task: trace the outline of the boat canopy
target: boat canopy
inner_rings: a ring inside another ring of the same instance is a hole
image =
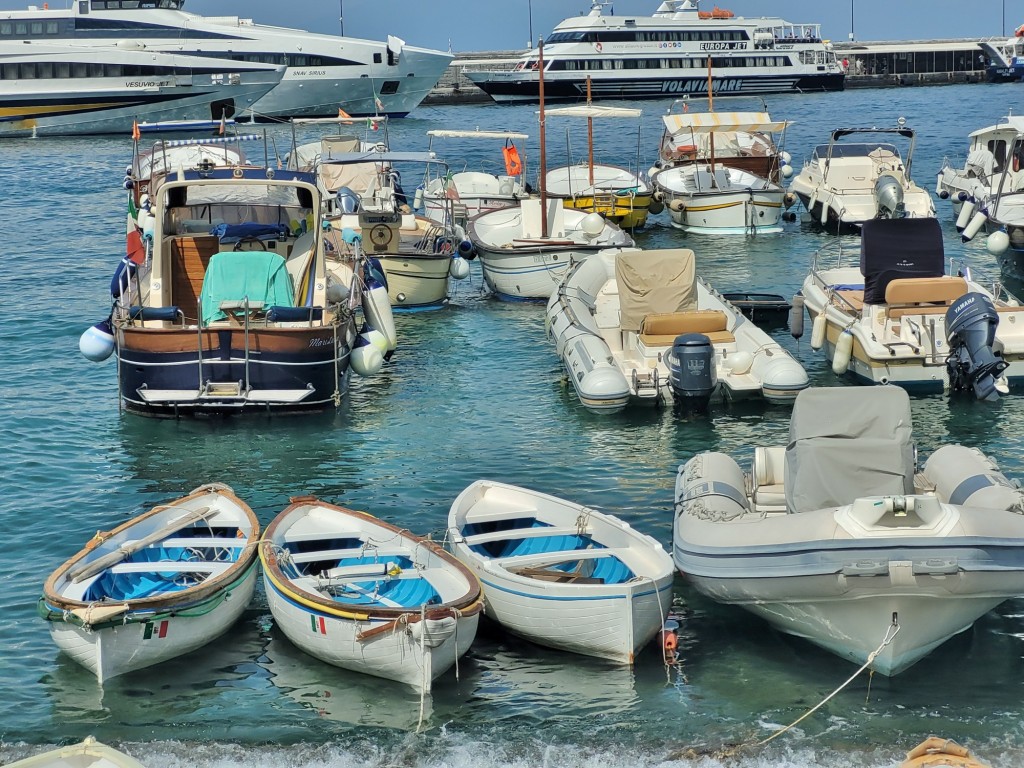
[[[968,134],[968,138],[974,138],[983,136],[1000,134],[1005,133],[1015,137],[1017,135],[1024,134],[1024,116],[1019,116],[1009,115],[997,124],[976,130]]]
[[[886,289],[893,279],[942,277],[945,273],[945,260],[941,226],[937,219],[929,217],[916,219],[871,219],[863,222],[862,231],[860,269],[865,278],[864,303],[873,305],[884,304]]]
[[[412,162],[423,163],[444,163],[432,152],[409,152],[379,151],[373,149],[363,151],[347,152],[338,152],[331,155],[329,162],[339,164]]]
[[[914,455],[910,401],[906,390],[893,386],[808,389],[799,394],[794,405],[785,457],[785,490],[788,512],[797,513],[847,505],[859,498],[886,495],[905,495],[913,493]]]
[[[620,328],[627,331],[638,331],[645,316],[654,313],[667,313],[697,309],[697,295],[694,251],[687,249],[657,249],[638,251],[625,251],[617,254],[615,266],[620,306]]]
[[[832,132],[832,140],[835,141],[846,136],[850,135],[870,133],[885,134],[896,134],[909,139],[913,139],[915,135],[915,130],[908,128],[903,127],[899,128],[863,128],[837,129]]]
[[[524,140],[529,138],[527,134],[517,132],[501,131],[463,130],[446,130],[436,129],[427,131],[427,135],[431,137],[446,138],[466,138],[499,139],[501,140],[512,139]]]
[[[707,112],[663,115],[663,121],[670,135],[724,132],[757,132],[774,133],[783,131],[790,123],[789,121],[773,121],[767,112]]]
[[[544,113],[548,116],[559,116],[593,118],[638,118],[643,114],[641,109],[613,107],[590,104],[581,104],[567,107],[547,109]]]

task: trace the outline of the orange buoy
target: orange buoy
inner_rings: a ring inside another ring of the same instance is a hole
[[[733,18],[734,16],[733,12],[729,11],[730,10],[721,9],[715,6],[712,12],[712,17],[716,19],[724,19]]]

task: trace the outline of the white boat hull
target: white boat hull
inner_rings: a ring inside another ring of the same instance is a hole
[[[416,689],[429,691],[432,681],[452,667],[469,648],[476,634],[480,614],[458,618],[450,617],[426,621],[427,629],[422,633],[418,623],[387,631],[363,641],[357,640],[357,635],[387,622],[361,622],[321,613],[307,609],[288,599],[264,576],[264,582],[269,606],[277,624],[293,644],[315,658],[338,667],[406,684]]]
[[[453,258],[447,255],[381,254],[376,256],[384,270],[388,284],[388,295],[394,309],[423,309],[441,306],[447,299],[449,292],[449,274]]]
[[[698,196],[683,201],[683,207],[677,210],[668,205],[670,218],[673,226],[691,233],[728,234],[739,234],[776,233],[782,231],[781,218],[785,191],[781,189],[769,190],[748,190]]]
[[[149,667],[199,649],[224,633],[239,619],[251,601],[256,585],[258,568],[254,562],[244,579],[212,610],[204,614],[202,605],[192,611],[198,615],[190,616],[188,611],[149,623],[128,623],[101,629],[93,629],[62,622],[50,622],[51,636],[58,647],[72,659],[95,674],[101,684],[113,677]]]
[[[672,603],[673,565],[660,544],[613,516],[541,493],[490,481],[477,481],[460,494],[449,513],[449,538],[453,553],[478,576],[484,588],[486,614],[513,634],[540,645],[622,664],[633,664],[636,654],[661,630]],[[534,553],[489,556],[477,544],[482,539],[516,554],[523,545]],[[536,523],[525,528],[498,527],[493,533],[473,534],[477,522],[498,526]],[[580,578],[586,572],[595,578]]]

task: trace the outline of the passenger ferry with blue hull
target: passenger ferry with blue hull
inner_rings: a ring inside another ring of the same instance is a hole
[[[564,19],[544,43],[544,77],[545,101],[584,99],[589,76],[593,98],[649,98],[707,94],[709,74],[715,94],[742,95],[793,92],[843,90],[845,73],[830,45],[821,39],[819,24],[796,24],[777,18],[742,18],[720,9],[708,12],[698,10],[698,0],[665,0],[651,17],[604,15],[603,8],[608,2],[595,2],[588,15]],[[539,50],[533,49],[519,59],[512,70],[467,71],[464,75],[499,103],[539,100]]]

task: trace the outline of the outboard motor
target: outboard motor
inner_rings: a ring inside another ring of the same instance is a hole
[[[900,179],[889,173],[884,173],[879,176],[874,185],[873,193],[876,203],[876,218],[891,219],[900,219],[906,217],[904,198],[904,190]]]
[[[714,349],[710,340],[706,335],[697,333],[677,335],[667,359],[669,374],[669,383],[676,402],[685,411],[706,411],[710,399],[717,387],[717,375],[714,358]]]
[[[986,295],[974,291],[964,295],[951,306],[945,316],[946,330],[950,351],[947,362],[951,392],[968,391],[971,387],[979,400],[995,400],[1007,389],[1001,375],[1009,364],[995,355],[992,349],[999,318],[994,306]]]
[[[349,214],[358,212],[360,203],[358,195],[352,190],[346,186],[338,189],[336,193],[336,200],[340,212]]]

